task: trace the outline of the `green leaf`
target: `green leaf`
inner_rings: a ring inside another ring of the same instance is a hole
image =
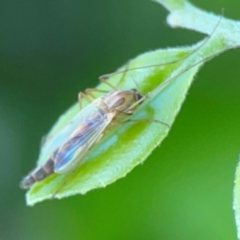
[[[180,27],[184,28],[189,29],[210,35],[211,35],[213,30],[217,25],[216,32],[222,35],[227,41],[228,47],[239,47],[240,43],[240,31],[237,29],[240,29],[240,21],[233,20],[225,18],[223,8],[221,12],[221,16],[210,13],[200,9],[196,7],[186,0],[153,0],[164,6],[169,12],[169,14],[167,18],[167,22],[170,26],[175,27]]]
[[[120,89],[127,89],[136,88],[142,93],[150,95],[138,108],[131,118],[136,119],[149,119],[150,122],[132,122],[123,124],[110,131],[89,153],[78,168],[73,173],[61,174],[54,174],[41,182],[34,184],[27,193],[27,205],[33,205],[38,202],[54,197],[61,198],[77,194],[84,194],[89,191],[96,188],[104,187],[129,173],[133,168],[144,161],[151,153],[163,140],[167,135],[170,129],[164,125],[156,122],[151,122],[151,120],[160,120],[172,125],[185,99],[187,93],[196,73],[204,59],[227,47],[222,38],[216,36],[202,44],[202,42],[190,47],[152,51],[141,55],[132,60],[125,66],[121,69],[147,66],[174,61],[178,59],[182,59],[172,64],[162,65],[135,70],[127,72],[124,76]],[[75,116],[80,109],[77,103],[62,115],[49,133],[49,135],[55,134]],[[109,81],[114,85],[123,77],[123,73],[110,77]],[[42,150],[39,157],[38,165],[44,162],[50,157]],[[105,89],[109,89],[106,85],[100,84],[98,88]],[[62,185],[64,181],[66,183],[55,196],[54,195]],[[169,84],[162,88],[164,82]]]

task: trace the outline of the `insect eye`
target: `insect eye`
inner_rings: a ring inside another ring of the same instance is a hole
[[[137,100],[139,100],[143,98],[143,96],[142,95],[138,93],[137,96]]]
[[[135,97],[136,102],[137,101],[141,99],[142,99],[143,95],[141,95],[137,89],[132,89],[133,93],[134,91]]]

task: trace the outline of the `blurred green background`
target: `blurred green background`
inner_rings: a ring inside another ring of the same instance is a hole
[[[118,240],[123,239],[158,240],[236,240],[234,217],[232,207],[234,173],[240,151],[240,136],[239,132],[240,114],[239,110],[240,102],[239,92],[240,84],[240,51],[236,50],[228,52],[207,63],[197,76],[184,105],[169,135],[162,145],[154,151],[151,157],[142,165],[133,170],[129,175],[104,189],[95,190],[84,196],[77,196],[62,200],[47,201],[30,208],[25,205],[25,193],[17,187],[22,177],[34,167],[38,155],[41,137],[46,134],[58,117],[75,102],[79,91],[97,84],[99,75],[113,71],[124,63],[138,54],[154,49],[192,44],[205,37],[201,34],[181,29],[171,29],[165,22],[167,11],[161,6],[149,0],[115,0],[89,1],[85,0],[53,1],[1,0],[0,5],[0,176],[0,240],[63,240],[67,239],[98,240]],[[220,0],[216,1],[194,0],[195,5],[219,14],[224,6],[226,18],[240,19],[240,0]]]

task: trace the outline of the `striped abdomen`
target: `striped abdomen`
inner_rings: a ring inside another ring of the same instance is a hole
[[[28,188],[36,182],[40,181],[44,179],[50,175],[54,172],[54,162],[52,158],[50,158],[45,164],[37,168],[31,172],[21,181],[20,186],[22,188],[26,189]]]

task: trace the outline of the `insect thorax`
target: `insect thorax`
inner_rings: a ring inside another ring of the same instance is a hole
[[[131,90],[121,90],[113,91],[109,93],[105,96],[103,98],[103,102],[105,103],[109,110],[110,111],[124,112],[135,103],[142,98],[142,96],[137,90],[133,89]]]

